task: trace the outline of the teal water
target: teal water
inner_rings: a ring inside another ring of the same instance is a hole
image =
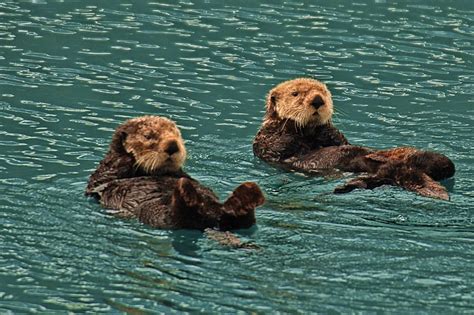
[[[474,139],[474,66],[474,5],[471,0],[433,1],[294,1],[169,1],[5,1],[0,6],[0,313],[130,313],[134,314],[186,312],[225,313],[378,313],[383,312],[429,314],[473,313],[474,309]],[[108,216],[97,204],[83,197],[86,180],[105,153],[113,129],[125,119],[145,114],[164,115],[179,122],[189,153],[185,170],[224,197],[241,181],[258,181],[269,201],[257,211],[257,225],[249,230],[236,231],[241,238],[261,245],[262,251],[246,251],[223,248],[197,231],[163,231]],[[334,122],[353,143],[379,148],[409,145],[444,153],[456,162],[456,178],[445,182],[452,200],[447,202],[423,198],[397,188],[385,188],[342,195],[330,194],[344,179],[309,178],[276,170],[252,157],[251,144],[262,118],[265,93],[276,83],[299,76],[315,77],[327,83],[333,94],[336,111]]]

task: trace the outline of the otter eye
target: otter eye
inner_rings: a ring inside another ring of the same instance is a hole
[[[150,140],[154,137],[150,134],[145,134],[144,137],[148,140]]]
[[[292,96],[294,96],[294,97],[298,96],[299,93],[297,91],[293,91],[295,92],[292,92]]]

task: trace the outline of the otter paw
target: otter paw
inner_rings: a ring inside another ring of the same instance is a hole
[[[265,202],[265,198],[262,192],[257,184],[252,182],[245,182],[237,187],[232,194],[227,200],[224,204],[226,208],[234,210],[237,215],[242,215],[247,214],[248,210],[253,209],[261,205]]]
[[[369,176],[365,177],[358,177],[349,181],[343,185],[339,186],[335,188],[334,193],[338,194],[351,192],[356,189],[373,189],[385,185],[394,185],[394,181],[388,178],[373,176]]]
[[[177,186],[174,193],[175,201],[179,201],[183,203],[189,207],[195,207],[201,203],[201,198],[195,188],[191,180],[187,178],[180,178],[178,181]]]

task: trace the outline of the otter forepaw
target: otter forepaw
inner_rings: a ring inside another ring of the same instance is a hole
[[[179,202],[184,204],[189,207],[194,207],[200,204],[201,199],[193,184],[191,180],[187,178],[180,178],[175,189],[174,194],[174,203]]]
[[[394,181],[390,179],[386,178],[379,177],[373,176],[367,176],[365,177],[358,177],[349,181],[343,185],[339,186],[335,188],[334,193],[338,194],[351,192],[356,189],[373,189],[380,186],[387,185],[394,185]]]

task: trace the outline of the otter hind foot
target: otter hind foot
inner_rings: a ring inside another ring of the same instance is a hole
[[[422,196],[426,197],[439,199],[444,200],[449,200],[449,195],[446,188],[429,176],[424,173],[420,175],[419,180],[415,181],[403,181],[400,186],[404,187],[408,190],[415,192]]]
[[[229,198],[225,201],[224,206],[227,210],[233,211],[237,215],[244,215],[250,210],[252,210],[261,205],[265,202],[265,198],[262,192],[257,184],[252,182],[245,182],[238,186],[233,192]]]
[[[440,184],[424,173],[420,174],[411,174],[403,178],[399,178],[396,181],[389,178],[374,176],[363,176],[353,179],[342,185],[335,188],[334,193],[338,194],[347,193],[357,189],[373,189],[385,185],[399,186],[407,190],[412,191],[422,196],[444,200],[449,200],[449,195],[445,187]]]

